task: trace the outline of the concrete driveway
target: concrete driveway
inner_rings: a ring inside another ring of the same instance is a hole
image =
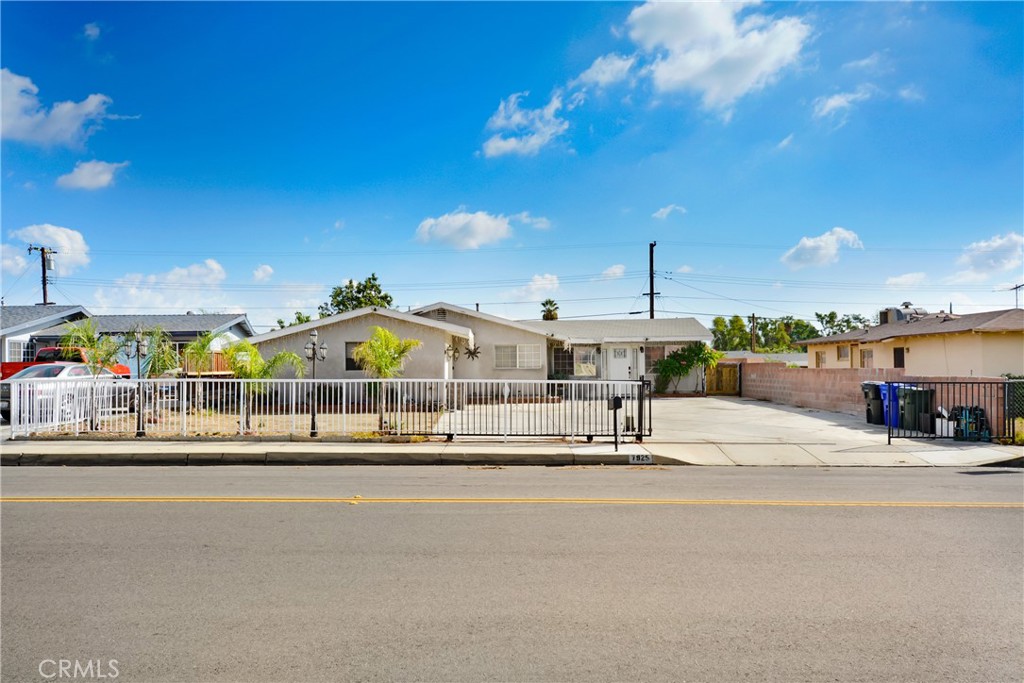
[[[646,449],[654,455],[700,465],[919,465],[987,464],[1021,457],[1024,452],[1020,447],[954,441],[950,439],[895,439],[889,445],[887,427],[866,423],[864,418],[838,413],[787,406],[738,397],[654,398],[652,405],[654,432],[645,442]]]

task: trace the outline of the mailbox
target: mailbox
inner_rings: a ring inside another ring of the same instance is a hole
[[[622,409],[623,405],[623,400],[621,396],[613,396],[608,399],[608,410],[617,410]]]

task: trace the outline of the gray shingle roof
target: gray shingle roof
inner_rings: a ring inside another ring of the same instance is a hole
[[[850,341],[862,342],[877,342],[899,337],[972,332],[1024,332],[1024,309],[1007,309],[1002,310],[951,316],[944,313],[930,314],[917,318],[913,318],[844,333],[802,341],[801,344],[818,344]]]
[[[138,328],[151,329],[159,326],[170,335],[187,336],[196,336],[202,333],[227,327],[239,323],[252,334],[252,328],[244,314],[230,313],[228,314],[173,314],[105,315],[92,316],[91,319],[100,334],[122,334]],[[35,336],[44,337],[62,336],[66,329],[66,323],[39,331]]]
[[[629,318],[625,319],[591,319],[543,321],[520,321],[520,323],[545,333],[566,337],[578,343],[589,341],[597,343],[609,341],[657,341],[661,342],[684,341],[712,341],[713,336],[700,322],[693,318],[664,318],[658,319]]]
[[[87,314],[81,305],[56,305],[44,306],[40,305],[22,306],[5,306],[0,307],[0,331],[6,333],[10,330],[30,325],[34,321],[42,322],[49,318],[54,318],[64,315],[71,315],[78,313]]]

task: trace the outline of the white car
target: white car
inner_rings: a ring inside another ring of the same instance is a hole
[[[0,416],[7,422],[11,422],[12,398],[12,382],[18,382],[19,401],[22,411],[30,411],[36,421],[45,413],[51,421],[63,422],[85,418],[91,393],[83,390],[83,386],[73,380],[92,381],[94,376],[88,365],[80,363],[55,362],[30,366],[0,382]],[[134,410],[135,390],[131,384],[119,380],[116,374],[102,367],[95,380],[99,380],[91,397],[98,411]],[[68,380],[51,384],[50,380]]]

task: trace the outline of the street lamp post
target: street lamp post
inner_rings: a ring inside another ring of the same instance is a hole
[[[311,378],[316,380],[316,366],[317,360],[324,361],[326,358],[328,348],[325,342],[321,342],[318,346],[318,331],[314,329],[310,331],[309,340],[304,347],[306,358],[312,363]],[[317,407],[319,396],[318,388],[315,382],[313,384],[313,398],[311,404],[311,418],[310,437],[318,437],[317,412]]]
[[[148,346],[149,340],[139,332],[135,332],[134,338],[126,337],[123,342],[123,347],[127,358],[136,357],[136,405],[137,425],[136,437],[145,437],[144,411],[145,403],[145,393],[142,380],[141,362],[148,354]]]

